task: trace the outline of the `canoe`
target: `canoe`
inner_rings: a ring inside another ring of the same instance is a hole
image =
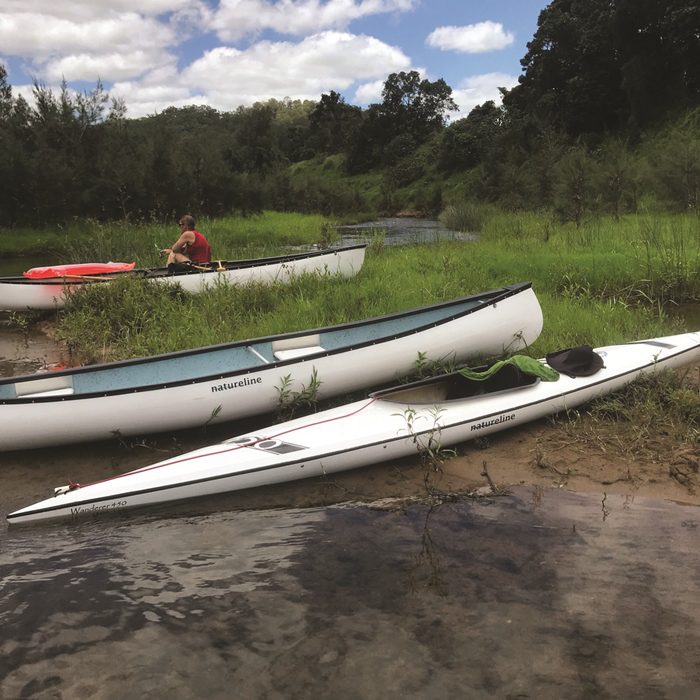
[[[416,454],[421,448],[454,445],[572,408],[618,389],[644,374],[700,361],[700,333],[689,333],[600,348],[595,351],[602,367],[588,376],[561,376],[555,381],[543,381],[508,364],[487,379],[477,381],[456,372],[372,393],[367,398],[309,416],[278,424],[114,477],[88,484],[59,487],[52,497],[9,514],[8,520],[15,523],[60,517],[74,517],[116,511],[334,473]]]
[[[335,326],[235,342],[131,360],[0,379],[0,450],[13,450],[203,426],[277,410],[282,388],[289,397],[316,385],[319,399],[389,383],[415,369],[420,354],[420,362],[451,361],[462,362],[475,357],[492,357],[519,350],[535,341],[542,330],[542,311],[530,283],[521,283],[468,297],[380,317]]]
[[[366,248],[364,244],[272,257],[231,261],[215,261],[204,265],[197,264],[193,269],[171,272],[166,268],[152,268],[127,270],[113,269],[109,271],[88,273],[80,269],[82,265],[94,266],[98,264],[80,264],[56,270],[60,276],[46,278],[21,276],[0,278],[0,311],[47,310],[62,308],[65,304],[65,295],[90,284],[106,283],[120,276],[129,275],[166,284],[179,284],[187,292],[198,293],[215,283],[225,282],[235,284],[287,282],[294,277],[303,274],[329,274],[350,277],[358,273],[364,262]]]

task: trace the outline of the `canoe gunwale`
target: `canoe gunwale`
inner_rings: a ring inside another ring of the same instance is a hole
[[[182,270],[171,272],[165,267],[155,268],[138,268],[130,270],[95,273],[90,274],[87,280],[81,280],[79,276],[71,275],[37,279],[20,276],[0,277],[0,285],[5,284],[26,284],[32,286],[50,286],[61,285],[70,286],[109,282],[122,276],[127,277],[138,277],[142,279],[160,279],[185,278],[191,276],[200,276],[215,275],[221,272],[217,268]],[[213,260],[210,264],[215,265],[220,262],[225,271],[233,271],[309,259],[367,248],[367,243],[335,248],[329,248],[269,257],[237,260]]]
[[[55,403],[154,391],[216,381],[226,381],[231,378],[314,362],[319,359],[386,343],[435,328],[460,318],[468,316],[531,289],[532,282],[523,282],[453,300],[347,323],[202,347],[177,351],[153,356],[65,369],[42,374],[22,375],[0,379],[0,385],[27,383],[47,378],[71,377],[77,375],[136,366],[200,355],[215,351],[248,347],[270,342],[370,326],[393,320],[421,314],[433,310],[463,305],[467,302],[476,302],[473,307],[461,310],[444,318],[377,338],[326,350],[306,356],[273,361],[263,365],[253,365],[223,373],[219,372],[212,374],[159,383],[82,393],[50,396],[23,395],[17,397],[0,399],[0,406],[39,403]],[[485,303],[477,304],[482,298]]]

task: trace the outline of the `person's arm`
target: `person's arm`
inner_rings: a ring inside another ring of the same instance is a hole
[[[163,249],[162,253],[170,254],[171,252],[184,254],[187,246],[195,242],[195,237],[193,231],[184,231],[176,242],[169,248]]]

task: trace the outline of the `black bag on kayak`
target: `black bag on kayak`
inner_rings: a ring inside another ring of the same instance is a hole
[[[571,377],[586,376],[590,376],[594,374],[604,367],[604,359],[598,354],[589,345],[584,345],[576,347],[553,352],[546,355],[546,361],[551,367],[564,374]]]

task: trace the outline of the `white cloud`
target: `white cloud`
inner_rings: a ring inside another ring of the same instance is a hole
[[[212,16],[209,28],[216,32],[221,41],[234,41],[248,34],[256,34],[268,28],[283,34],[301,35],[316,32],[326,29],[344,29],[353,21],[367,16],[386,13],[411,11],[420,0],[326,0],[221,0],[219,7]]]
[[[0,46],[5,55],[24,58],[30,71],[41,80],[94,80],[98,77],[106,81],[132,78],[171,60],[170,51],[177,51],[178,44],[198,30],[209,18],[211,11],[203,0],[108,0],[68,0],[62,3],[51,0],[2,0],[3,11],[0,15]]]
[[[361,105],[368,105],[368,104],[381,102],[385,79],[378,80],[362,84],[357,89],[352,100],[353,103]]]
[[[220,47],[208,52],[182,73],[181,81],[192,89],[202,91],[209,95],[212,103],[219,108],[226,109],[270,98],[318,99],[323,91],[345,89],[357,81],[386,76],[389,72],[408,69],[410,61],[400,50],[371,37],[329,31],[310,36],[298,43],[282,42],[261,42],[244,51],[226,47]]]
[[[489,73],[467,77],[461,81],[459,87],[453,91],[452,97],[460,108],[460,113],[452,115],[452,119],[466,117],[473,108],[492,99],[497,105],[502,101],[498,88],[503,87],[509,89],[515,86],[518,82],[517,76],[501,73]]]
[[[134,13],[127,13],[114,18],[104,18],[80,22],[37,14],[20,13],[0,16],[0,45],[5,53],[30,59],[34,70],[42,80],[95,80],[98,76],[107,81],[137,75],[147,68],[166,60],[168,47],[174,43],[175,37],[170,28],[154,19],[146,18]]]
[[[111,81],[136,77],[156,63],[166,60],[168,56],[157,51],[150,54],[146,51],[137,50],[124,54],[119,53],[103,54],[98,56],[85,54],[68,56],[48,63],[42,72],[49,81],[60,82],[63,78],[74,81],[78,80],[91,81],[105,78]]]
[[[427,38],[426,42],[429,46],[447,51],[455,51],[465,53],[482,53],[502,49],[514,43],[514,34],[505,31],[502,24],[490,21],[486,21],[475,24],[458,27],[454,26],[437,27]]]
[[[115,0],[62,0],[58,2],[54,0],[2,0],[0,8],[5,15],[12,15],[26,13],[77,22],[110,17],[114,18],[124,13],[133,12],[148,16],[156,16],[169,12],[178,12],[198,3],[197,0],[161,0]]]

